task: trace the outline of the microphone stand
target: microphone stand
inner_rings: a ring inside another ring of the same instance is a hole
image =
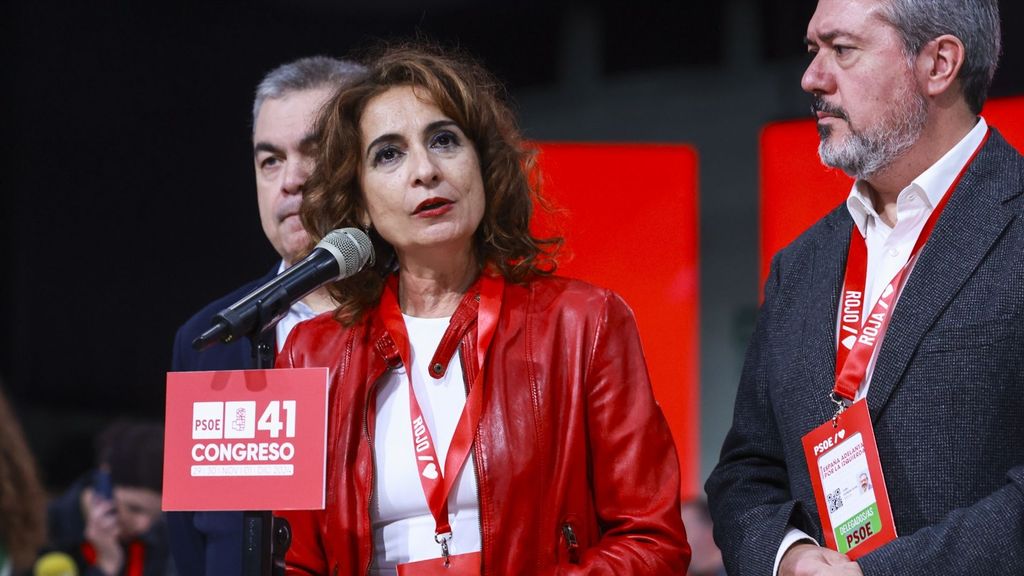
[[[291,542],[291,532],[289,523],[285,518],[274,517],[272,511],[244,511],[243,519],[242,576],[285,576],[285,554]],[[273,340],[268,341],[267,334],[276,327],[276,320],[271,322],[264,330],[260,331],[266,312],[261,299],[257,304],[258,320],[247,335],[250,342],[256,369],[273,368],[274,352]]]

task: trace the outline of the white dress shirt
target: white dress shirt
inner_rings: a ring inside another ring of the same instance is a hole
[[[313,318],[317,314],[307,304],[300,300],[294,303],[289,309],[286,315],[279,321],[275,327],[276,343],[277,353],[282,350],[288,336],[293,328],[300,322]],[[278,276],[286,269],[283,259],[279,266]]]

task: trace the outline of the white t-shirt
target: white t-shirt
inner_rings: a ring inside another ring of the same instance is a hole
[[[387,373],[378,385],[376,398],[377,412],[373,440],[375,472],[375,490],[371,507],[374,553],[371,575],[394,576],[396,564],[441,557],[441,546],[434,541],[435,521],[431,514],[419,479],[410,420],[407,369],[403,366]],[[453,357],[442,379],[434,379],[428,375],[428,365],[448,326],[450,318],[417,318],[403,315],[410,341],[413,385],[443,468],[451,440],[466,401],[466,390],[459,357]],[[481,540],[478,497],[473,457],[471,452],[462,469],[449,501],[449,519],[453,535],[449,548],[451,555],[481,550]]]

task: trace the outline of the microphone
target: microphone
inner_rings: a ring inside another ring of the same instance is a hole
[[[219,342],[230,342],[241,336],[263,332],[282,318],[293,304],[326,283],[354,275],[368,263],[372,264],[374,255],[371,241],[365,233],[355,228],[344,228],[334,230],[325,236],[308,256],[217,314],[212,318],[213,326],[191,342],[195,350],[204,350]]]
[[[33,576],[79,576],[76,564],[70,555],[62,552],[48,552],[40,557],[35,563],[32,572]]]

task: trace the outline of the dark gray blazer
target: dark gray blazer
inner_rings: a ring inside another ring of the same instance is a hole
[[[859,559],[864,575],[1024,574],[1024,217],[1024,159],[994,130],[952,195],[899,298],[876,362],[867,398],[899,539]],[[775,257],[739,386],[732,427],[724,443],[719,462],[706,484],[715,530],[730,576],[768,576],[788,524],[824,542],[800,437],[830,418],[834,411],[828,395],[834,384],[836,312],[852,225],[846,206],[839,206]]]

